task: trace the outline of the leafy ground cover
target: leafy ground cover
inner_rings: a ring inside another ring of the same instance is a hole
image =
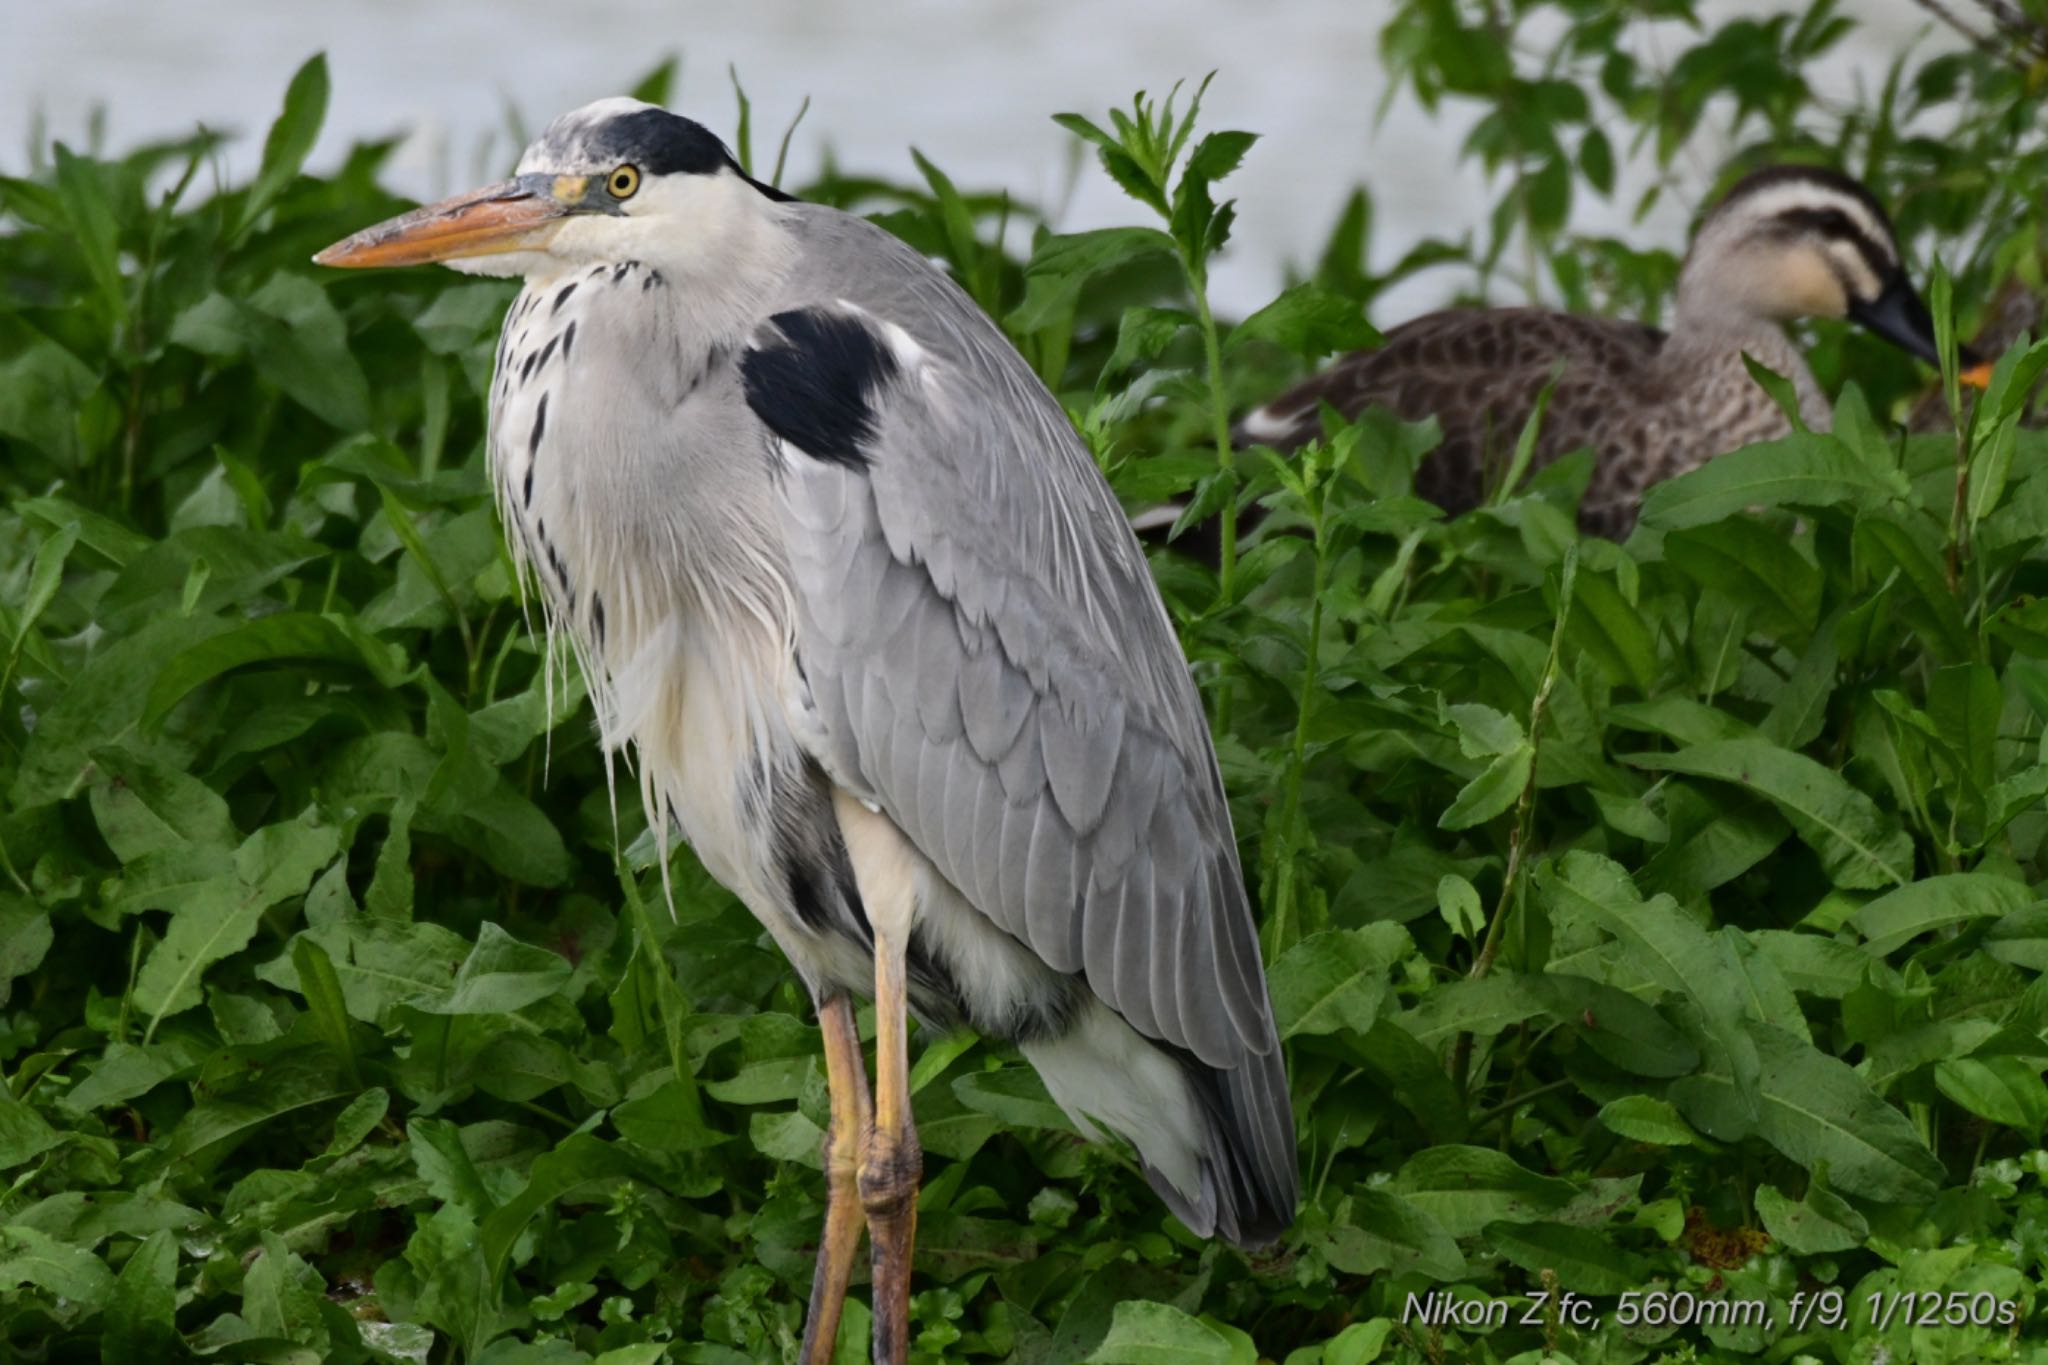
[[[2048,350],[2016,347],[1958,426],[1909,437],[1895,423],[1920,382],[1911,364],[1836,327],[1818,333],[1817,366],[1841,391],[1833,429],[1737,452],[1656,491],[1626,547],[1576,535],[1584,459],[1510,476],[1487,507],[1449,523],[1407,491],[1434,432],[1370,416],[1290,462],[1226,449],[1227,417],[1331,352],[1371,341],[1365,315],[1390,281],[1425,265],[1464,270],[1474,289],[1653,315],[1676,260],[1568,232],[1570,201],[1634,176],[1699,193],[1670,168],[1702,126],[1736,127],[1761,154],[1824,153],[1869,176],[1918,250],[1948,263],[1934,303],[1970,319],[2007,275],[2038,283],[2031,78],[1992,49],[1906,59],[1864,104],[1817,104],[1806,76],[1850,22],[1828,6],[1691,33],[1663,69],[1624,56],[1632,12],[1403,3],[1385,31],[1387,60],[1427,100],[1479,108],[1471,153],[1498,170],[1499,206],[1470,237],[1419,244],[1375,271],[1369,197],[1356,196],[1312,273],[1247,319],[1214,318],[1203,285],[1233,214],[1219,188],[1255,139],[1197,125],[1192,91],[1066,122],[1133,198],[1132,226],[1059,237],[1001,193],[965,192],[920,157],[916,184],[829,177],[802,192],[869,213],[951,266],[1055,386],[1132,507],[1185,496],[1220,548],[1213,564],[1164,546],[1154,560],[1209,698],[1292,1067],[1307,1193],[1295,1233],[1253,1259],[1189,1237],[1117,1152],[1083,1146],[1015,1055],[969,1036],[919,1036],[914,1081],[926,1160],[915,1315],[920,1362],[2048,1360],[2040,1280],[2048,1263],[2047,876],[2048,455],[2025,401]],[[306,175],[328,79],[317,58],[295,76],[250,184],[211,186],[204,136],[104,157],[63,150],[0,188],[0,1062],[0,1353],[18,1359],[739,1363],[793,1351],[821,1205],[822,1077],[806,1001],[747,913],[679,855],[671,917],[638,812],[612,811],[574,667],[538,654],[487,502],[481,408],[507,286],[434,273],[316,275],[312,250],[399,207],[375,185],[383,144]],[[842,1356],[862,1358],[866,1316],[850,1304]],[[1271,515],[1240,539],[1235,511],[1258,501]]]

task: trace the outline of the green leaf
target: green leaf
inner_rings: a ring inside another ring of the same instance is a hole
[[[477,942],[461,964],[452,983],[444,991],[408,1002],[424,1013],[446,1015],[512,1013],[558,992],[573,974],[571,965],[557,954],[518,942],[495,923],[486,921],[480,926]]]
[[[37,1111],[0,1086],[0,1170],[9,1170],[31,1160],[62,1142],[63,1138]]]
[[[488,1272],[487,1283],[497,1284],[518,1235],[540,1210],[593,1183],[625,1181],[633,1174],[626,1157],[610,1145],[586,1134],[578,1133],[568,1137],[552,1151],[536,1159],[524,1188],[480,1222],[478,1241]]]
[[[1649,980],[1664,989],[1690,998],[1698,1007],[1704,1040],[1716,1044],[1726,1058],[1745,1109],[1753,1113],[1760,1065],[1744,1021],[1747,1007],[1740,990],[1741,972],[1725,938],[1710,934],[1680,912],[1667,895],[1642,901],[1619,865],[1584,851],[1572,851],[1553,868],[1539,868],[1537,882],[1560,915],[1588,918],[1622,943],[1632,965]]]
[[[1644,499],[1641,518],[1644,524],[1667,530],[1703,525],[1759,507],[1876,507],[1909,495],[1909,486],[1897,472],[1876,470],[1831,435],[1800,432],[1781,439],[1728,452],[1683,475],[1651,487]]]
[[[1308,1238],[1334,1267],[1349,1274],[1420,1274],[1437,1279],[1459,1279],[1468,1273],[1467,1263],[1449,1232],[1429,1213],[1405,1197],[1384,1189],[1360,1188],[1341,1202],[1330,1227]]]
[[[2031,1059],[2009,1055],[1977,1058],[1957,1058],[1939,1062],[1935,1068],[1935,1082],[1943,1094],[1981,1118],[2016,1130],[2037,1143],[2048,1115],[2048,1084],[2042,1078],[2038,1056]]]
[[[0,894],[0,1005],[5,1005],[11,996],[13,982],[33,972],[41,965],[54,941],[54,929],[50,915],[31,904]]]
[[[1571,1286],[1579,1294],[1613,1296],[1645,1283],[1643,1261],[1612,1243],[1601,1231],[1558,1224],[1500,1222],[1484,1229],[1485,1241],[1504,1258],[1535,1277],[1554,1277],[1558,1284]]]
[[[117,748],[93,754],[98,779],[89,791],[92,810],[102,836],[122,863],[130,863],[148,854],[199,845],[227,849],[240,841],[224,799],[201,781],[177,769]]]
[[[1874,801],[1838,774],[1807,757],[1758,739],[1733,739],[1694,745],[1674,754],[1644,753],[1623,756],[1635,766],[1707,777],[1745,787],[1773,801],[1820,856],[1835,884],[1855,889],[1905,883],[1912,875],[1912,844],[1909,836],[1883,815]]]
[[[1438,827],[1448,830],[1467,829],[1500,815],[1514,805],[1530,781],[1536,750],[1526,742],[1510,751],[1501,754],[1460,790],[1452,804],[1439,816]]]
[[[316,873],[333,858],[340,846],[340,831],[317,823],[311,810],[295,821],[265,827],[247,838],[233,855],[233,870],[196,886],[190,898],[174,907],[169,931],[147,957],[136,980],[135,1001],[150,1017],[150,1034],[164,1018],[200,1003],[199,980],[207,968],[247,945],[264,910],[305,891]]]
[[[288,611],[252,620],[186,649],[165,662],[151,687],[143,718],[145,725],[156,725],[167,712],[195,688],[237,667],[282,660],[334,662],[362,666],[385,687],[396,686],[412,673],[401,651],[345,624],[342,619]]]
[[[357,1086],[362,1084],[343,993],[331,959],[315,940],[302,934],[292,942],[291,955],[315,1025],[343,1068],[351,1083]]]
[[[1977,872],[1936,876],[1911,883],[1870,902],[1850,916],[1849,921],[1865,938],[1867,952],[1884,957],[1920,935],[1974,919],[2001,917],[2031,904],[2035,898],[2026,885],[2005,878]]]
[[[1895,574],[1911,592],[1902,594],[1898,611],[1945,663],[1967,659],[1974,653],[1973,642],[1955,596],[1949,588],[1932,542],[1936,538],[1923,517],[1910,524],[1887,514],[1872,514],[1859,517],[1854,534],[1855,557],[1865,576],[1876,582]]]
[[[968,1108],[991,1115],[1011,1126],[1071,1132],[1074,1125],[1051,1097],[1034,1069],[1014,1066],[995,1071],[973,1072],[954,1080],[951,1087],[954,1093]]]
[[[1753,1132],[1810,1172],[1825,1163],[1831,1183],[1842,1192],[1879,1202],[1918,1203],[1933,1197],[1945,1171],[1904,1115],[1877,1095],[1852,1068],[1771,1024],[1752,1020],[1747,1025],[1760,1059],[1760,1104],[1754,1124],[1741,1121],[1726,1102],[1734,1097],[1726,1076],[1704,1073],[1673,1082],[1671,1095],[1691,1122],[1718,1140],[1735,1141]]]
[[[1292,945],[1270,969],[1269,984],[1276,1021],[1283,1039],[1299,1034],[1320,1035],[1348,1028],[1362,1037],[1370,1031],[1388,992],[1390,970],[1413,946],[1407,932],[1395,924],[1373,924],[1357,930],[1333,930],[1316,933]]]
[[[1234,1327],[1191,1316],[1165,1303],[1129,1301],[1117,1304],[1109,1333],[1086,1360],[1094,1365],[1257,1365],[1258,1353],[1250,1337]]]
[[[1454,933],[1464,938],[1476,940],[1485,930],[1485,916],[1479,894],[1468,880],[1456,874],[1448,874],[1439,881],[1437,890],[1439,909],[1444,920]]]
[[[1861,1245],[1869,1233],[1869,1224],[1852,1206],[1817,1185],[1810,1186],[1806,1201],[1794,1201],[1769,1184],[1758,1187],[1755,1198],[1756,1211],[1771,1236],[1797,1255],[1821,1255],[1852,1250]]]
[[[295,73],[288,86],[281,111],[266,136],[258,174],[245,199],[236,235],[241,235],[264,212],[301,169],[316,140],[326,113],[331,86],[324,52],[307,60]]]
[[[1616,1134],[1632,1141],[1670,1147],[1702,1145],[1700,1137],[1669,1102],[1649,1095],[1622,1096],[1602,1106],[1598,1115],[1600,1122]]]
[[[104,1345],[106,1358],[121,1360],[173,1360],[182,1351],[176,1327],[177,1238],[170,1229],[158,1229],[131,1252],[116,1281],[106,1313]]]
[[[1671,531],[1664,543],[1666,559],[1694,581],[1750,608],[1758,625],[1780,634],[1804,635],[1812,631],[1818,618],[1822,587],[1821,571],[1799,553],[1783,533],[1759,520],[1742,516],[1695,528]]]
[[[84,259],[88,271],[117,323],[125,320],[128,313],[127,293],[119,262],[119,224],[105,178],[106,170],[100,164],[72,153],[63,143],[54,144],[59,198],[71,229],[72,241]]]
[[[1222,342],[1226,353],[1250,340],[1262,340],[1307,359],[1374,346],[1382,339],[1355,301],[1312,282],[1294,285],[1231,329]]]
[[[1030,333],[1068,319],[1084,285],[1097,274],[1152,256],[1173,254],[1174,240],[1158,229],[1127,227],[1048,237],[1039,245],[1026,272],[1024,298],[1005,320],[1005,326],[1015,333]]]
[[[50,1295],[90,1311],[106,1307],[115,1289],[115,1278],[100,1260],[86,1251],[57,1241],[37,1229],[17,1225],[0,1225],[0,1292],[32,1284]]]
[[[1449,1145],[1427,1148],[1406,1162],[1390,1186],[1411,1204],[1431,1216],[1454,1238],[1469,1237],[1495,1222],[1525,1222],[1537,1220],[1569,1203],[1577,1192],[1569,1182],[1531,1172],[1506,1155],[1491,1148]]]
[[[368,1023],[379,1023],[392,1008],[448,992],[451,979],[470,952],[472,946],[451,931],[437,925],[366,916],[311,928],[303,932],[327,952],[350,1016]],[[257,978],[284,989],[305,994],[292,954],[288,952],[257,969]]]
[[[242,1318],[258,1336],[303,1343],[318,1349],[327,1346],[330,1340],[322,1310],[325,1300],[323,1281],[303,1259],[291,1251],[277,1231],[265,1227],[260,1234],[261,1249],[243,1276]]]

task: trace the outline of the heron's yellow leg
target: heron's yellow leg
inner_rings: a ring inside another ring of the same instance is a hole
[[[873,1357],[874,1365],[904,1365],[908,1352],[909,1285],[922,1154],[912,1120],[907,1063],[905,965],[908,932],[889,934],[878,925],[876,935],[876,1077],[874,1111],[862,1145],[858,1175],[860,1201],[868,1219],[872,1249]]]
[[[833,1357],[849,1279],[864,1222],[857,1177],[861,1146],[873,1119],[865,1067],[851,1000],[842,992],[828,998],[819,1009],[830,1103],[830,1118],[824,1145],[827,1192],[826,1216],[815,1271],[801,1354],[802,1365],[826,1365]]]

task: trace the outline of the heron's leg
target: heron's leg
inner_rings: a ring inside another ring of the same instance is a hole
[[[908,1081],[905,960],[909,925],[901,922],[884,927],[884,917],[876,915],[876,1078],[874,1115],[863,1142],[858,1177],[861,1202],[868,1219],[872,1251],[873,1359],[876,1365],[904,1365],[908,1351],[909,1285],[922,1154],[913,1125]]]
[[[842,992],[831,995],[819,1008],[830,1102],[830,1119],[824,1145],[827,1192],[825,1223],[815,1270],[801,1353],[802,1365],[826,1365],[834,1355],[844,1300],[864,1221],[857,1180],[861,1144],[873,1120],[866,1073],[851,1000]]]

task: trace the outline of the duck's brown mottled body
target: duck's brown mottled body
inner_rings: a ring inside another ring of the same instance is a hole
[[[1415,492],[1454,514],[1479,506],[1496,490],[1510,465],[1515,445],[1545,386],[1556,381],[1533,452],[1532,470],[1580,448],[1592,450],[1596,464],[1579,515],[1589,533],[1619,538],[1632,531],[1644,490],[1730,449],[1788,433],[1788,418],[1744,366],[1744,355],[1791,381],[1804,423],[1825,428],[1829,408],[1805,360],[1783,331],[1784,320],[1807,315],[1852,315],[1911,350],[1931,352],[1931,331],[1902,273],[1888,221],[1865,189],[1842,177],[1806,168],[1773,168],[1743,180],[1708,218],[1681,274],[1673,329],[1531,308],[1453,309],[1421,317],[1391,330],[1377,349],[1356,353],[1244,417],[1236,430],[1239,441],[1292,449],[1319,434],[1323,403],[1350,418],[1377,404],[1412,422],[1435,416],[1445,437],[1418,470]]]

